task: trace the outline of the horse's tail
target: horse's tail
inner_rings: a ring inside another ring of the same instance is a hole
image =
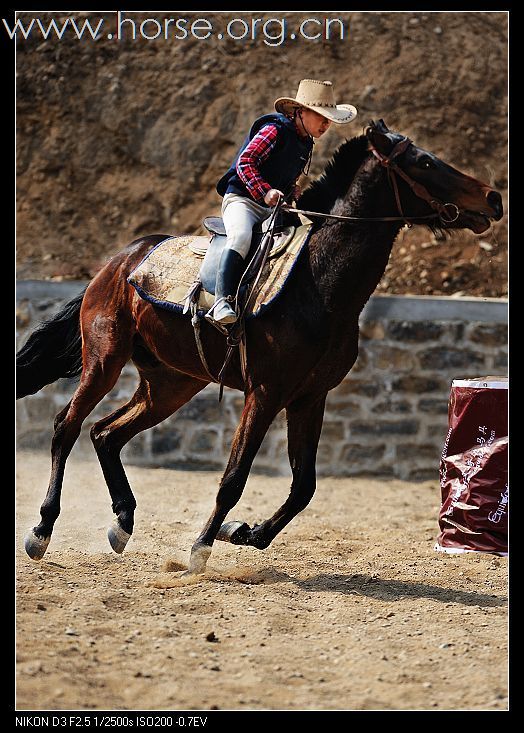
[[[17,399],[37,392],[46,385],[54,382],[60,378],[73,378],[82,372],[82,344],[79,314],[85,290],[65,305],[59,313],[39,326],[30,336],[26,343],[17,354],[16,389]]]

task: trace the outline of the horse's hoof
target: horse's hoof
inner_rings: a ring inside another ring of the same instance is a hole
[[[49,544],[51,537],[43,538],[38,537],[32,529],[26,536],[24,542],[25,549],[30,558],[36,561],[41,560],[45,553]]]
[[[108,539],[111,546],[115,553],[120,554],[123,552],[131,536],[131,535],[121,528],[118,522],[114,522],[112,526],[108,530]]]
[[[236,521],[232,521],[222,525],[217,534],[216,539],[234,544],[243,545],[247,543],[247,539],[251,529],[247,523]]]
[[[212,548],[207,545],[200,544],[193,547],[191,551],[190,560],[188,570],[183,573],[183,576],[195,575],[204,573],[206,568],[207,562],[211,554]]]

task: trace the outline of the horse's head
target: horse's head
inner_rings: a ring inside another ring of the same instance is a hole
[[[491,219],[500,220],[503,214],[501,195],[487,184],[459,171],[441,160],[433,154],[418,147],[407,138],[389,130],[382,119],[376,123],[371,121],[366,133],[370,148],[382,165],[390,170],[397,206],[406,218],[436,214],[436,226],[444,229],[467,228],[478,234],[489,229]]]

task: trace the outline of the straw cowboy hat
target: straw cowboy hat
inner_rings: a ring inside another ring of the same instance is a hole
[[[357,115],[357,111],[354,106],[347,104],[336,105],[331,81],[320,81],[309,79],[304,79],[299,82],[299,87],[295,98],[287,97],[279,97],[274,104],[276,111],[290,116],[296,109],[301,108],[311,109],[335,123],[342,124],[351,122]]]

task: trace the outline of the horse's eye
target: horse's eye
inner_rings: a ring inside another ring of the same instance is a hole
[[[423,158],[419,163],[419,167],[426,170],[435,168],[435,164],[433,162],[430,158]]]

